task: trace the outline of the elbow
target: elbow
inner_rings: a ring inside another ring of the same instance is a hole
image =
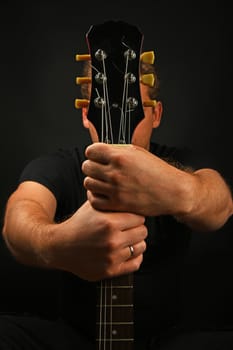
[[[20,257],[18,253],[17,252],[17,248],[16,250],[12,241],[9,225],[8,226],[7,222],[4,222],[3,228],[2,230],[2,234],[3,240],[7,249],[8,249],[11,254],[18,262],[22,262]]]
[[[185,190],[183,191],[185,199],[183,203],[185,203],[183,210],[180,215],[176,216],[177,220],[182,222],[195,231],[204,232],[212,232],[221,229],[227,222],[233,213],[233,206],[232,193],[220,175],[215,171],[207,169],[203,169],[187,176],[188,181],[184,182],[185,186]]]
[[[11,250],[10,237],[10,231],[7,218],[5,217],[2,230],[2,234],[3,240],[8,248]]]
[[[17,240],[15,240],[15,231],[14,225],[12,222],[11,211],[11,207],[10,209],[9,205],[6,211],[2,230],[3,243],[4,242],[6,247],[10,253],[15,259],[18,262],[23,264],[25,263],[23,255],[21,254],[19,249],[17,246]]]

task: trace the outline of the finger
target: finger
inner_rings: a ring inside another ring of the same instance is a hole
[[[108,164],[110,160],[111,156],[110,157],[111,150],[111,146],[107,144],[98,142],[97,142],[90,145],[86,148],[85,154],[87,158],[96,162],[104,164]]]
[[[139,269],[141,264],[143,260],[143,254],[141,254],[133,259],[129,259],[120,265],[119,266],[119,271],[117,271],[116,275],[129,274],[134,272],[138,270]]]
[[[107,173],[108,175],[107,166],[93,161],[87,160],[85,160],[82,164],[82,170],[85,175],[93,178],[96,179],[107,182],[108,178]]]
[[[124,241],[122,238],[122,245],[123,247],[127,245],[132,244],[132,242],[137,243],[137,241],[144,239],[147,235],[147,230],[144,225],[145,221],[145,217],[141,215],[125,212],[119,212],[113,211],[107,206],[105,210],[107,215],[111,215],[111,226],[116,229],[120,234],[124,233]],[[96,208],[92,205],[93,197],[98,198],[99,202],[110,204],[108,200],[105,196],[98,195],[94,196],[94,195],[91,191],[87,191],[87,198],[92,207]],[[139,229],[140,234],[135,233]],[[110,219],[106,218],[106,222]],[[102,209],[97,209],[100,210]]]
[[[145,225],[141,224],[143,225],[139,225],[136,227],[132,227],[128,229],[123,231],[122,234],[124,234],[125,238],[124,241],[124,245],[125,247],[134,246],[134,248],[138,244],[146,239],[148,235],[148,231]]]
[[[91,192],[93,191],[87,190],[87,197],[92,207],[97,210],[104,211],[109,211],[113,210],[111,207],[110,203],[109,205],[109,200],[106,196],[96,193]]]
[[[124,248],[125,261],[129,259],[133,259],[138,257],[140,255],[144,253],[146,249],[146,243],[144,240],[136,244],[132,245],[130,245]]]
[[[118,199],[116,193],[112,198],[113,191],[112,187],[108,186],[102,188],[94,189],[90,190],[88,187],[87,192],[87,196],[93,208],[97,210],[103,211],[124,212],[125,212],[125,210],[120,200]],[[99,183],[100,187],[102,186]]]
[[[103,181],[98,180],[91,177],[86,177],[84,180],[84,186],[85,188],[93,193],[103,195],[107,197],[108,195],[111,191],[112,186],[111,186],[107,183]]]
[[[109,164],[111,161],[113,156],[115,155],[122,154],[122,152],[127,151],[127,149],[136,149],[134,145],[129,144],[125,145],[119,144],[109,144],[97,142],[90,145],[86,148],[85,154],[88,159],[104,164]]]

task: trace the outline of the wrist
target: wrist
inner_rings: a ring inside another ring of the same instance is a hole
[[[59,244],[57,237],[59,237],[59,226],[62,224],[53,223],[51,224],[46,224],[42,230],[40,235],[38,239],[37,250],[36,254],[38,258],[42,264],[44,266],[51,269],[57,269],[57,247]]]
[[[182,181],[181,180],[179,184],[180,190],[179,204],[177,207],[175,211],[174,216],[177,220],[182,222],[186,222],[190,220],[195,217],[195,214],[198,210],[199,204],[201,200],[201,198],[203,194],[203,189],[199,180],[195,174],[193,173],[188,173],[184,172],[184,175]]]

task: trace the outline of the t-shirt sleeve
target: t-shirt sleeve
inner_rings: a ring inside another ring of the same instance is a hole
[[[57,201],[58,216],[62,218],[73,213],[84,200],[83,197],[83,175],[81,171],[81,160],[70,151],[59,150],[59,151],[46,155],[41,156],[31,161],[26,165],[21,174],[19,179],[19,183],[26,181],[32,181],[40,183],[50,190],[54,195]]]
[[[33,160],[29,162],[23,170],[21,174],[19,179],[19,183],[26,181],[32,181],[37,182],[43,185],[49,189],[55,196],[58,201],[61,196],[61,190],[65,181],[66,175],[64,171],[65,167],[64,168],[65,162],[59,154],[52,154],[50,155],[45,155]]]

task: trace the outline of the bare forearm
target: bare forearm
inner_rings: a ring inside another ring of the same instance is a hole
[[[212,231],[221,228],[232,214],[233,212],[232,196],[229,187],[219,173],[211,169],[202,169],[190,174],[186,174],[190,177],[188,182],[187,191],[187,198],[189,198],[189,205],[185,213],[175,216],[178,220],[185,223],[194,229],[201,231]]]
[[[48,216],[41,206],[36,202],[32,200],[20,200],[13,205],[9,202],[6,211],[3,230],[3,235],[7,245],[13,256],[20,262],[24,264],[33,265],[41,267],[52,268],[47,262],[46,255],[49,250],[49,247],[54,225],[56,225]]]
[[[124,150],[104,144],[99,143],[95,143],[87,148],[86,153],[87,159],[83,164],[83,171],[86,176],[83,184],[88,191],[88,199],[93,207],[98,210],[128,211],[145,216],[151,216],[170,215],[174,217],[195,229],[203,231],[209,231],[216,230],[222,226],[228,219],[232,215],[233,209],[231,192],[224,180],[218,172],[212,169],[203,169],[196,171],[189,169],[184,170],[167,162],[139,147],[132,146],[128,147],[124,147]]]
[[[6,212],[4,230],[3,229],[4,237],[9,248],[18,261],[24,264],[31,265],[53,269],[68,271],[86,280],[94,281],[136,271],[139,267],[142,261],[142,255],[146,248],[145,239],[147,235],[147,231],[144,225],[145,218],[141,216],[128,213],[107,213],[94,210],[88,201],[87,201],[68,219],[60,223],[53,223],[54,210],[47,210],[51,206],[47,205],[43,208],[44,201],[39,203],[33,200],[17,200],[13,197],[13,201],[9,201]],[[129,251],[129,244],[134,246],[135,250],[133,258]]]

